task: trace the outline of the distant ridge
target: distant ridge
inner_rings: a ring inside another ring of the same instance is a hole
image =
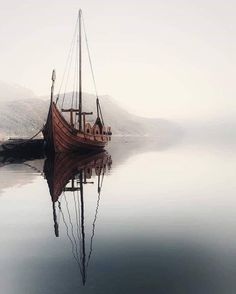
[[[16,84],[11,84],[1,81],[0,82],[0,108],[2,103],[12,101],[24,99],[27,99],[36,98],[36,95],[30,90],[26,88]]]
[[[12,90],[8,89],[8,94],[7,99],[0,98],[0,140],[13,136],[30,137],[40,129],[46,120],[49,104],[49,98],[45,97],[35,97],[33,92],[21,89],[14,100],[12,96],[16,89]],[[113,134],[117,136],[139,136],[178,137],[181,133],[181,128],[173,122],[162,119],[154,119],[144,118],[131,114],[127,111],[117,104],[115,100],[108,96],[101,96],[100,100],[103,112],[104,119],[108,124],[112,126]],[[95,103],[95,95],[84,93],[83,106],[85,110],[92,110],[96,114]],[[65,97],[65,101],[70,101],[71,93],[67,93]],[[28,94],[26,98],[22,97],[23,94]],[[0,91],[2,85],[0,81]],[[1,92],[0,97],[4,94]]]

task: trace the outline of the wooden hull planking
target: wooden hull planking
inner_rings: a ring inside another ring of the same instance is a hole
[[[103,149],[107,143],[110,139],[108,135],[104,134],[84,133],[79,133],[78,130],[69,124],[60,112],[53,101],[50,106],[50,107],[46,124],[43,131],[44,138],[47,144],[47,148],[51,151],[56,153],[61,152],[86,151],[96,150]]]

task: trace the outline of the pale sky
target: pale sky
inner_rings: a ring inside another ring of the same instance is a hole
[[[88,37],[99,94],[108,94],[117,100],[130,111],[138,115],[174,119],[219,117],[235,115],[236,104],[235,99],[236,59],[236,1],[200,0],[196,1],[182,0],[122,0],[118,1],[110,0],[37,0],[33,1],[21,0],[0,1],[0,62],[1,66],[0,75],[0,80],[21,85],[33,90],[37,95],[49,95],[52,69],[56,67],[58,87],[64,69],[77,15],[78,9],[82,8],[87,28]],[[85,91],[93,93],[92,85],[86,82]]]

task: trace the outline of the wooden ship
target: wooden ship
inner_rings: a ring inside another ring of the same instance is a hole
[[[59,238],[59,218],[63,220],[68,238],[71,243],[73,257],[78,265],[82,280],[82,284],[85,285],[87,277],[88,266],[92,253],[96,222],[100,201],[102,185],[104,180],[104,176],[111,167],[112,162],[111,157],[107,152],[101,152],[83,155],[79,155],[76,153],[59,153],[55,154],[55,157],[47,158],[44,165],[44,174],[47,180],[52,202],[53,214],[53,219],[55,236]],[[88,184],[92,184],[96,183],[92,181],[94,174],[97,181],[97,198],[95,212],[92,227],[92,232],[90,238],[88,251],[86,251],[85,209],[84,204],[85,200],[84,196],[84,185]],[[73,211],[76,217],[74,219],[68,204],[70,201],[69,197],[72,197],[71,201],[74,207]]]
[[[54,85],[56,77],[55,69],[52,74],[51,98],[47,120],[42,132],[46,142],[47,150],[57,153],[59,152],[84,151],[99,150],[103,149],[111,138],[111,127],[106,127],[104,122],[100,104],[96,88],[95,80],[91,60],[84,23],[81,10],[79,10],[78,18],[76,24],[74,36],[72,42],[72,46],[67,60],[66,69],[63,77],[67,76],[66,80],[68,79],[70,68],[73,58],[75,59],[74,82],[70,106],[65,108],[64,105],[65,95],[58,94],[55,102],[54,99]],[[83,111],[82,74],[82,27],[84,30],[85,39],[89,58],[90,67],[92,74],[96,96],[96,119],[92,124],[86,120],[86,116],[94,114],[91,112],[87,112]],[[62,100],[61,106],[59,108],[59,102]],[[69,114],[69,119],[65,116]]]

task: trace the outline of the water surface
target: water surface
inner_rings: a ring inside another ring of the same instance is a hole
[[[142,142],[124,141],[120,144],[116,143],[109,151],[112,161],[100,161],[95,158],[59,159],[57,163],[41,159],[18,163],[2,165],[0,169],[0,281],[1,293],[7,294],[96,293],[184,293],[199,294],[236,293],[235,275],[236,271],[236,192],[235,169],[236,157],[231,146],[193,146],[185,144],[167,146],[152,142],[143,146]],[[81,185],[83,191],[81,200]]]

